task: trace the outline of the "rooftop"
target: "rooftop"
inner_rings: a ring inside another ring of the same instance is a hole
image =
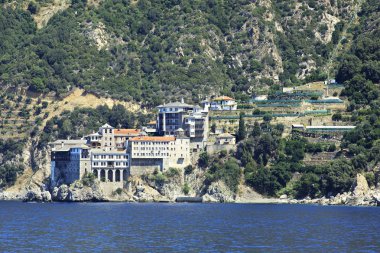
[[[236,138],[234,136],[228,133],[221,133],[223,134],[219,134],[216,138]]]
[[[233,98],[226,96],[220,96],[215,98],[214,97],[213,101],[224,101],[235,100]]]
[[[92,154],[119,154],[117,155],[122,154],[126,154],[126,151],[124,150],[121,151],[113,149],[113,150],[97,149],[92,149]]]
[[[141,132],[141,130],[139,129],[115,129],[114,132],[115,135],[139,135]]]
[[[353,129],[357,126],[306,126],[306,129]]]
[[[157,142],[170,141],[174,141],[175,139],[175,137],[173,136],[137,136],[139,137],[134,137],[129,140],[133,142],[148,141]]]
[[[100,127],[103,128],[115,128],[110,125],[106,123],[107,124],[105,124],[102,126]]]
[[[70,149],[77,148],[86,149],[90,149],[87,145],[81,144],[77,144],[79,145],[73,145],[67,146],[69,145],[59,146],[59,145],[52,148],[52,151],[59,151],[63,152],[70,151]]]
[[[174,107],[188,107],[193,108],[193,105],[185,104],[187,103],[177,102],[174,102],[166,104],[162,105],[159,105],[158,108]]]
[[[86,140],[78,139],[66,140],[60,139],[62,140],[57,140],[53,142],[49,143],[50,144],[54,144],[58,145],[62,144],[71,145],[77,145],[75,144],[79,145],[86,144],[87,141]]]

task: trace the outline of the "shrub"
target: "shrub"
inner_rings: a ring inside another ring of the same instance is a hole
[[[227,150],[221,150],[219,154],[219,157],[222,158],[227,156]]]
[[[116,194],[121,195],[121,194],[123,191],[121,188],[117,188],[115,191]]]
[[[83,185],[88,186],[92,186],[94,184],[96,176],[95,178],[95,175],[92,173],[86,173],[82,179],[82,181]]]
[[[190,188],[188,184],[186,183],[185,183],[182,189],[182,190],[185,195],[189,195],[188,194],[190,190]]]
[[[184,170],[184,171],[186,175],[191,174],[194,169],[192,165],[189,165],[185,167]]]
[[[336,151],[336,146],[333,142],[333,144],[329,145],[328,150],[328,152],[332,152]]]
[[[303,174],[299,181],[295,182],[294,189],[296,193],[296,198],[303,198],[308,196],[312,198],[316,197],[319,193],[319,187],[320,189],[319,183],[320,179],[319,178],[316,174],[312,173]]]
[[[208,167],[210,158],[208,154],[206,153],[208,152],[202,152],[199,157],[198,162],[199,167],[204,168]]]
[[[370,187],[375,186],[376,182],[375,175],[373,172],[367,172],[369,173],[365,173],[365,177],[367,181],[367,182]]]
[[[167,171],[164,172],[164,175],[169,178],[175,177],[180,175],[180,171],[178,169],[170,167]]]

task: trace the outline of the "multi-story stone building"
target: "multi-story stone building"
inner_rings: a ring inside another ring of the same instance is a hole
[[[181,129],[176,130],[176,136],[143,136],[131,138],[128,142],[128,149],[130,153],[131,162],[130,167],[130,173],[133,175],[139,175],[153,172],[154,170],[163,171],[171,167],[178,168],[183,168],[190,164],[190,139],[184,135],[184,131]]]
[[[186,104],[182,101],[158,106],[159,112],[157,119],[157,127],[159,135],[170,136],[174,136],[178,129],[183,129],[186,136],[190,138],[190,144],[192,152],[199,151],[204,148],[206,142],[208,137],[208,112],[204,110],[200,107]]]
[[[96,149],[91,151],[91,162],[92,170],[93,174],[97,177],[99,181],[106,182],[123,182],[123,180],[127,178],[129,174],[128,170],[129,166],[129,154],[124,151],[120,151],[116,150],[112,151],[105,151],[100,149]]]
[[[161,105],[157,107],[159,111],[157,119],[158,131],[159,135],[164,135],[173,136],[176,130],[183,127],[184,122],[184,118],[192,112],[195,106],[187,104],[183,102],[177,102]]]
[[[52,151],[51,159],[52,179],[53,183],[61,183],[70,184],[77,180],[81,180],[86,173],[93,173],[97,179],[101,182],[105,189],[115,190],[115,188],[123,187],[123,182],[129,175],[139,175],[151,172],[155,170],[163,171],[171,167],[178,168],[183,168],[191,163],[190,154],[190,137],[185,135],[185,131],[181,128],[174,130],[173,136],[147,136],[145,132],[134,129],[116,129],[106,123],[95,133],[86,136],[80,140],[61,140],[51,143]],[[197,137],[203,140],[205,119],[201,113],[195,110],[190,113],[182,116],[187,128],[187,132],[195,141]]]
[[[88,142],[91,148],[100,148],[108,150],[118,149],[119,150],[126,150],[126,142],[129,138],[138,136],[147,134],[139,129],[117,129],[113,127],[108,124],[105,124],[99,128],[98,132],[90,134],[84,137]]]
[[[77,180],[81,179],[86,173],[91,172],[90,151],[89,147],[86,144],[86,140],[58,140],[49,144],[51,148],[51,181],[53,185],[58,184],[70,184]]]

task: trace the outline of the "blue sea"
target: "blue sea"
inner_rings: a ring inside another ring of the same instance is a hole
[[[0,252],[380,252],[380,208],[372,207],[360,207],[262,204],[192,204],[126,203],[27,203],[2,201],[0,205]]]

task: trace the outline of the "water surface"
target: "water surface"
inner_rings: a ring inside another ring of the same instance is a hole
[[[299,205],[239,204],[209,204],[103,203],[40,203],[0,202],[0,252],[380,252],[380,208],[370,207],[343,207]]]

